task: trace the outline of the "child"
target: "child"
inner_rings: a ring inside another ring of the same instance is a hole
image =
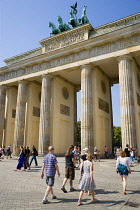
[[[87,154],[86,159],[88,160],[85,160],[85,161],[81,163],[80,167],[80,171],[82,175],[82,168],[84,169],[84,173],[80,182],[79,189],[81,189],[78,202],[78,206],[83,205],[82,200],[82,198],[84,191],[90,191],[93,198],[93,202],[97,201],[94,196],[94,188],[96,187],[94,182],[93,175],[93,167],[92,158],[91,154]]]

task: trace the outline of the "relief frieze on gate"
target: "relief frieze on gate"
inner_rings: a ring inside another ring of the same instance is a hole
[[[45,48],[45,52],[48,52],[58,49],[68,46],[72,44],[79,43],[77,42],[84,41],[85,39],[85,35],[82,31],[82,33],[77,34],[79,33],[77,33],[71,36],[65,38],[61,40],[55,41],[51,42],[53,43],[48,43],[44,44]]]
[[[140,43],[140,35],[136,35],[125,39],[121,39],[110,43],[98,46],[92,47],[92,49],[80,51],[79,53],[74,53],[71,55],[64,56],[59,58],[60,59],[53,59],[50,61],[43,62],[40,64],[36,64],[29,67],[24,68],[16,70],[13,71],[13,72],[2,74],[0,77],[0,81],[2,81],[17,77],[21,76],[22,75],[30,74],[34,72],[38,72],[41,71],[58,66],[59,66],[77,61],[88,58],[94,57],[100,55],[109,53],[115,51],[127,48],[133,46],[139,45]]]

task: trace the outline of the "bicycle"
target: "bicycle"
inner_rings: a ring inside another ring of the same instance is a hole
[[[94,154],[93,159],[95,162],[98,161],[100,162],[100,155],[98,154]]]

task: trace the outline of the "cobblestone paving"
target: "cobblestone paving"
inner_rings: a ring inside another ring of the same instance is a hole
[[[99,162],[94,162],[94,178],[96,185],[96,197],[99,201],[92,204],[91,201],[91,196],[89,196],[85,193],[83,197],[83,201],[84,205],[79,207],[77,206],[77,202],[79,194],[79,189],[75,192],[69,192],[69,183],[67,183],[66,188],[68,191],[68,193],[64,193],[60,190],[64,176],[64,171],[65,163],[62,157],[58,158],[61,176],[58,178],[56,174],[54,189],[54,193],[59,198],[56,200],[51,200],[49,195],[48,200],[52,202],[49,204],[42,204],[42,200],[46,187],[45,179],[40,179],[42,160],[43,158],[39,157],[38,160],[39,166],[35,167],[33,161],[32,167],[30,171],[23,171],[15,172],[14,170],[17,164],[17,159],[13,157],[12,159],[5,159],[0,162],[0,209],[20,210],[25,209],[29,210],[34,209],[50,209],[59,210],[66,209],[70,210],[74,208],[75,210],[80,209],[87,209],[85,210],[95,209],[99,210],[101,209],[105,210],[107,209],[120,210],[128,209],[126,210],[140,209],[140,165],[136,163],[132,169],[132,174],[130,174],[128,178],[127,190],[127,195],[121,194],[122,188],[120,176],[115,172],[115,160],[111,159],[104,159]],[[80,170],[76,170],[76,178],[74,182],[74,187],[78,189],[79,171]],[[135,206],[137,203],[137,209]]]

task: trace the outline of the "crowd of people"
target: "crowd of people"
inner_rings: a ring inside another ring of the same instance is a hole
[[[80,181],[79,186],[80,192],[78,202],[78,206],[83,205],[82,201],[82,197],[84,193],[84,192],[88,192],[88,195],[92,195],[92,202],[98,201],[95,199],[94,192],[95,184],[93,176],[93,164],[92,160],[93,156],[89,153],[88,148],[84,148],[84,153],[81,157],[80,174]],[[55,147],[51,146],[48,149],[49,153],[44,157],[41,174],[41,178],[45,177],[44,176],[44,172],[45,170],[46,178],[46,182],[48,186],[45,192],[45,194],[42,203],[46,204],[50,203],[47,198],[50,192],[51,194],[52,199],[58,198],[54,195],[53,191],[53,187],[55,178],[55,172],[57,171],[59,177],[60,175],[57,159],[54,154],[54,148]],[[66,152],[65,157],[65,176],[62,184],[61,189],[64,193],[68,193],[65,187],[68,180],[69,180],[70,186],[70,192],[73,192],[77,190],[73,187],[73,181],[75,178],[75,157],[78,151],[78,149],[72,145],[70,145]]]
[[[83,148],[84,153],[81,157],[80,171],[79,186],[80,192],[78,202],[77,206],[78,205],[79,206],[83,205],[82,201],[82,197],[85,192],[88,192],[88,195],[92,195],[92,201],[93,203],[97,201],[97,200],[94,195],[94,190],[96,187],[93,176],[93,156],[89,153],[88,148]],[[55,172],[57,171],[59,177],[60,175],[57,158],[54,155],[54,148],[55,147],[51,146],[48,148],[49,152],[44,158],[41,175],[41,178],[45,177],[44,176],[44,171],[45,169],[46,177],[46,182],[48,186],[45,193],[44,197],[42,201],[43,204],[47,204],[50,203],[47,198],[50,192],[51,194],[52,199],[56,199],[57,197],[53,194],[53,190],[52,188],[54,184],[55,176]],[[116,150],[117,155],[116,166],[116,172],[120,174],[121,180],[122,180],[123,194],[126,194],[126,187],[128,174],[132,173],[131,172],[132,160],[135,158],[136,150],[135,148],[131,146],[131,149],[128,144],[124,150],[123,151],[120,147],[119,150]],[[75,169],[74,171],[75,163],[75,158],[79,151],[77,148],[72,145],[67,149],[65,156],[65,177],[62,184],[61,189],[64,193],[68,193],[65,187],[68,180],[69,178],[70,188],[70,192],[76,191],[76,190],[73,186],[73,181],[75,177]],[[105,145],[104,152],[107,159],[109,150]],[[100,151],[95,147],[94,150],[94,155],[98,156]]]
[[[38,156],[38,152],[34,145],[33,144],[31,152],[28,146],[25,147],[21,146],[20,147],[20,151],[18,157],[18,163],[16,169],[14,171],[22,170],[20,169],[23,167],[24,167],[24,171],[26,171],[28,169],[29,171],[31,166],[33,159],[35,163],[35,166],[38,166],[37,159],[36,157]],[[30,163],[29,164],[29,159],[30,155],[31,157]]]
[[[80,191],[77,205],[79,206],[83,205],[82,200],[83,194],[87,192],[88,194],[92,196],[92,202],[96,202],[97,200],[94,195],[94,190],[96,187],[93,176],[93,156],[98,157],[100,151],[95,146],[93,153],[93,155],[89,153],[89,151],[87,147],[82,150],[84,154],[80,155],[80,148],[72,145],[70,145],[67,150],[65,154],[65,176],[62,183],[61,189],[64,193],[68,192],[66,188],[67,181],[69,180],[70,188],[70,192],[76,191],[73,185],[73,181],[75,178],[75,168],[76,156],[80,157],[80,168],[79,187]],[[49,204],[47,196],[51,193],[51,199],[57,199],[57,198],[53,191],[53,187],[55,180],[55,175],[57,170],[58,176],[60,176],[60,173],[57,159],[54,153],[54,147],[49,145],[48,150],[48,154],[44,156],[41,173],[41,178],[43,179],[45,173],[46,179],[47,188],[45,194],[42,201],[43,204]],[[131,171],[130,167],[132,167],[134,162],[135,157],[137,150],[132,145],[131,147],[127,144],[124,150],[120,148],[116,148],[115,152],[116,164],[116,172],[120,175],[122,183],[123,190],[123,194],[126,194],[126,190],[127,178]],[[28,146],[25,147],[21,146],[20,148],[20,152],[18,156],[18,163],[15,171],[21,170],[22,167],[24,167],[24,170],[30,169],[33,159],[37,167],[38,165],[37,161],[38,151],[33,144],[31,152]],[[0,157],[6,156],[11,158],[11,150],[9,145],[7,149],[0,147]],[[108,158],[109,149],[105,145],[104,150],[105,157]],[[30,155],[32,157],[29,164],[29,159]]]
[[[11,153],[12,155],[10,144],[5,150],[5,146],[2,147],[1,145],[0,150],[0,160],[4,159],[6,157],[8,158],[6,159],[11,158],[12,158]]]
[[[34,145],[33,144],[31,151],[28,146],[22,147],[24,146],[20,146],[20,151],[18,155],[18,163],[16,168],[15,171],[21,170],[22,167],[24,167],[25,172],[27,169],[30,170],[31,165],[34,159],[35,165],[36,166],[38,166],[37,159],[36,157],[38,156],[38,152]],[[8,158],[6,159],[11,158],[12,158],[11,154],[12,155],[11,147],[10,145],[5,149],[4,145],[3,148],[1,145],[0,150],[0,160],[1,160],[7,157]],[[31,155],[31,159],[29,162],[29,158]]]

